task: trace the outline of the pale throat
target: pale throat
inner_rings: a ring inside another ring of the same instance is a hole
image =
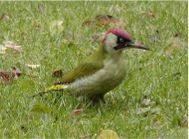
[[[117,44],[117,36],[111,33],[109,33],[106,37],[104,43],[106,52],[111,53],[115,53],[116,51],[115,52],[114,48]]]

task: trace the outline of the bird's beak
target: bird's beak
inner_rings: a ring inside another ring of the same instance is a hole
[[[127,43],[125,47],[128,48],[134,48],[146,50],[150,50],[150,49],[140,44],[136,44],[136,43],[132,41],[132,42]]]

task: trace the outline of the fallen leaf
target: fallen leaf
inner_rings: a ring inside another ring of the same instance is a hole
[[[96,22],[97,20],[97,25],[103,26],[102,25],[104,26],[105,25],[111,24],[109,23],[116,25],[114,26],[122,28],[124,26],[124,22],[121,20],[110,15],[99,15],[95,17]]]
[[[6,82],[7,81],[9,81],[13,79],[16,79],[21,75],[21,71],[20,70],[15,68],[14,66],[12,70],[13,71],[10,71],[0,70],[0,79],[1,79]]]
[[[14,50],[15,52],[19,52],[19,54],[22,50],[21,46],[19,45],[18,45],[12,41],[4,41],[3,43],[5,48],[7,49],[5,49],[6,51],[10,49],[10,50]]]
[[[146,106],[150,105],[151,100],[149,99],[143,99],[142,103],[145,107]]]
[[[43,104],[39,103],[35,104],[32,106],[31,112],[42,113],[50,113],[51,111],[51,109],[47,106]]]
[[[26,66],[32,69],[35,69],[40,67],[40,65],[38,64],[26,64]]]
[[[76,109],[72,111],[71,114],[73,116],[77,116],[81,114],[84,110],[82,109]]]
[[[167,40],[167,44],[172,47],[177,48],[187,47],[187,43],[181,38],[177,37],[173,37]]]
[[[52,74],[53,77],[62,77],[63,75],[63,73],[61,69],[59,70],[54,70]]]
[[[49,29],[51,37],[52,36],[56,36],[61,34],[62,32],[63,34],[64,27],[63,26],[63,22],[64,24],[63,20],[55,20],[51,22],[50,25]]]
[[[120,20],[110,15],[99,15],[94,18],[98,21],[101,21],[102,23],[105,22],[106,23],[107,22],[111,22],[115,23],[120,21]]]
[[[171,37],[171,38],[167,40],[167,47],[165,49],[165,54],[168,56],[170,56],[176,52],[174,51],[178,51],[180,49],[186,48],[187,47],[187,43],[181,38],[177,36],[178,37]]]
[[[102,129],[100,132],[99,137],[98,135],[97,139],[119,139],[119,137],[115,131],[108,129]]]
[[[111,24],[112,24],[114,28],[115,27],[123,28],[125,27],[125,23],[121,20],[112,16],[113,15],[97,15],[94,20],[88,20],[84,21],[82,25],[84,26],[93,27],[98,27],[105,26]]]
[[[110,15],[97,15],[95,18],[95,19],[97,22],[97,24],[101,25],[105,25],[109,24],[114,17]]]
[[[0,16],[0,20],[2,20],[6,21],[10,20],[10,16],[8,14],[4,13]]]
[[[3,81],[8,81],[13,78],[14,78],[14,74],[13,76],[12,72],[4,71],[5,70],[0,70],[0,76]]]
[[[151,9],[150,11],[146,11],[141,13],[143,15],[148,16],[146,17],[151,17],[155,18],[155,15],[153,11]]]
[[[150,107],[146,107],[148,108],[139,108],[136,110],[136,114],[141,115],[142,114],[146,114],[150,111]]]

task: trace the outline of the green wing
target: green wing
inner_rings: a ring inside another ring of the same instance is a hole
[[[62,82],[68,83],[66,82],[70,83],[76,80],[77,79],[82,78],[82,77],[90,75],[94,73],[102,68],[103,68],[103,63],[98,62],[88,63],[90,62],[87,63],[87,62],[80,65],[76,68],[73,70],[69,72],[65,73],[62,79]]]
[[[36,94],[32,95],[32,97],[41,96],[42,96],[46,93],[54,91],[59,91],[63,90],[68,87],[67,86],[65,83],[70,83],[82,77],[90,75],[101,69],[103,66],[104,65],[99,62],[94,62],[96,63],[84,63],[79,66],[73,70],[65,74],[64,74],[63,78],[60,83],[55,83],[55,84],[47,88],[43,91]]]
[[[38,93],[33,95],[33,97],[37,96],[41,96],[48,92],[64,90],[68,86],[64,83],[69,83],[73,82],[78,79],[83,77],[86,76],[93,74],[99,70],[103,68],[104,64],[103,65],[104,54],[103,56],[103,51],[100,50],[102,49],[98,49],[101,51],[99,51],[95,53],[87,59],[86,60],[83,64],[81,64],[73,70],[64,74],[62,78],[61,82],[56,83],[53,85],[45,89],[45,91],[41,92]]]
[[[82,78],[82,77],[90,75],[103,68],[104,64],[103,61],[105,57],[104,54],[103,47],[100,47],[94,54],[90,56],[85,60],[83,64],[81,64],[73,70],[63,75],[62,82],[69,83],[73,82],[77,79]]]

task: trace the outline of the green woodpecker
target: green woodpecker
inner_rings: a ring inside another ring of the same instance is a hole
[[[67,92],[72,95],[77,96],[84,96],[96,102],[103,98],[105,94],[109,91],[113,89],[120,84],[123,80],[126,74],[126,67],[124,64],[124,58],[122,57],[122,53],[124,49],[131,48],[136,48],[140,49],[149,50],[149,49],[141,45],[134,43],[128,33],[120,29],[110,29],[105,35],[104,40],[103,38],[102,44],[96,52],[85,60],[84,62],[77,67],[71,71],[63,75],[62,82],[60,82],[46,89],[45,91],[38,94],[36,95],[42,95],[48,92],[57,91],[63,91]]]

